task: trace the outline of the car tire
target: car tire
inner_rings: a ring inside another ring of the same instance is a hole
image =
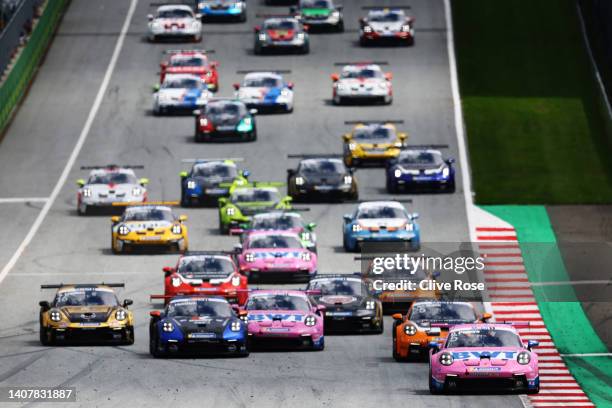
[[[356,248],[357,247],[350,247],[350,246],[347,239],[346,240],[346,235],[343,235],[343,246],[346,252],[352,253],[350,252],[355,252]]]
[[[339,96],[334,96],[332,99],[332,103],[335,105],[342,105],[343,103],[343,98]]]
[[[528,395],[539,394],[540,390],[539,384],[536,388],[532,389],[527,389],[526,392]]]
[[[386,186],[387,192],[391,194],[395,194],[398,193],[399,190],[397,184],[387,181]]]
[[[81,205],[77,207],[77,212],[79,216],[86,216],[88,213],[88,206],[86,205]]]
[[[448,193],[455,193],[456,189],[456,185],[454,180],[452,180],[448,185],[446,190],[447,190]]]
[[[221,235],[227,235],[229,232],[229,227],[223,224],[220,218],[219,223],[219,230]]]
[[[49,346],[52,345],[51,335],[50,337],[49,332],[42,324],[39,324],[39,338],[41,345],[45,346]]]
[[[400,355],[397,351],[397,337],[396,330],[398,325],[398,321],[394,321],[392,329],[392,353],[393,359],[397,362],[401,362],[405,361]]]
[[[133,345],[135,341],[134,330],[134,328],[130,326],[125,329],[124,338],[123,342],[121,343],[124,345]]]
[[[155,358],[163,358],[166,356],[166,352],[162,350],[160,350],[159,340],[157,335],[150,334],[149,349],[149,351],[151,355]]]
[[[380,334],[384,333],[384,321],[382,318],[381,321],[380,326],[373,332],[376,334]]]
[[[262,55],[263,51],[261,45],[258,44],[260,43],[256,43],[254,47],[254,54],[257,55]]]
[[[368,45],[367,40],[366,40],[362,37],[360,37],[359,43],[361,47],[366,47]]]
[[[250,133],[249,137],[249,141],[253,142],[257,140],[257,132],[255,129]]]
[[[247,21],[247,15],[246,11],[243,11],[240,15],[238,21],[242,23]]]
[[[324,337],[322,337],[320,346],[314,346],[313,344],[313,350],[318,351],[323,351],[325,347],[325,344]]]
[[[429,374],[429,388],[430,394],[434,395],[438,395],[443,394],[443,391],[438,390],[435,386],[431,371],[431,369],[430,367]]]
[[[307,43],[303,45],[305,46],[301,46],[300,53],[306,55],[304,54],[309,54],[310,50],[309,44]]]
[[[345,31],[344,26],[344,24],[342,20],[337,24],[336,31],[339,33],[343,33]]]

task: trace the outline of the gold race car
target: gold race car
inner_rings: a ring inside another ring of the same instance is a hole
[[[62,284],[42,285],[40,289],[58,289],[54,299],[51,303],[47,301],[40,301],[40,343],[46,346],[69,342],[110,342],[129,345],[134,344],[134,325],[132,312],[127,309],[133,302],[127,298],[121,304],[115,294],[113,288],[125,286],[121,283],[102,283],[100,284]]]
[[[408,137],[406,133],[398,132],[395,125],[403,123],[401,120],[387,120],[385,121],[346,121],[345,124],[350,125],[355,125],[352,131],[343,135],[343,155],[345,164],[350,167],[355,166],[367,162],[385,162],[390,159],[396,158]]]
[[[150,203],[146,205],[135,205],[127,206],[122,216],[115,216],[111,218],[112,223],[111,232],[111,244],[113,253],[124,253],[134,248],[147,249],[174,249],[180,252],[188,251],[188,234],[187,227],[184,223],[187,219],[186,215],[175,216],[168,205],[175,205],[179,203]]]

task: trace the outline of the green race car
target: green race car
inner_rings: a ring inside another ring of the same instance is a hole
[[[282,196],[277,187],[284,185],[284,183],[272,182],[250,182],[246,184],[232,183],[229,188],[229,197],[220,197],[218,201],[219,211],[219,229],[222,234],[227,234],[232,228],[249,229],[253,215],[274,210],[286,210],[292,208],[291,203],[293,199],[289,196]]]
[[[291,12],[295,14],[301,21],[305,25],[313,29],[331,29],[340,32],[344,32],[344,25],[342,11],[342,6],[338,6],[334,4],[333,0],[300,0],[298,6],[299,7],[291,7]]]

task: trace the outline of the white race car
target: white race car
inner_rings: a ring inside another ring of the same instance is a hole
[[[79,215],[86,215],[90,211],[92,207],[99,209],[112,207],[113,203],[135,203],[146,202],[147,198],[147,191],[145,187],[148,183],[148,179],[144,178],[138,179],[135,174],[134,169],[140,169],[144,166],[126,166],[108,165],[106,166],[83,166],[80,170],[91,170],[87,181],[81,179],[76,182],[79,187],[77,194],[77,210]]]
[[[371,63],[368,62],[364,63],[336,63],[335,65],[343,66],[341,74],[332,74],[333,86],[333,91],[332,100],[335,105],[338,105],[350,102],[357,103],[378,103],[391,104],[393,99],[392,83],[391,82],[392,74],[383,72],[380,65],[387,63],[383,62]]]
[[[246,74],[241,84],[234,84],[236,98],[246,104],[248,108],[256,108],[260,112],[267,110],[281,110],[285,112],[293,112],[294,100],[293,83],[284,81],[281,73],[289,73],[292,71],[259,71],[255,72],[245,71],[238,71],[238,73],[246,73]]]
[[[202,37],[202,30],[201,15],[195,14],[189,5],[165,5],[158,8],[155,15],[149,15],[148,32],[148,37],[150,41],[154,41],[162,39],[184,39],[199,42]]]
[[[209,91],[207,83],[197,75],[191,74],[167,74],[161,86],[154,92],[153,111],[154,115],[158,115],[175,112],[190,113],[206,105],[208,101],[214,94]]]
[[[368,16],[360,19],[360,32],[359,30],[360,45],[364,46],[374,44],[393,42],[400,43],[406,45],[413,45],[415,37],[414,24],[414,18],[407,16],[403,9],[408,7],[397,7],[393,6],[388,8],[382,7],[363,7],[369,10]]]

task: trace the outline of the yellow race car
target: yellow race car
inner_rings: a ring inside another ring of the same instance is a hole
[[[111,218],[112,223],[111,232],[111,245],[113,253],[124,253],[135,248],[146,249],[173,249],[180,252],[188,251],[188,232],[187,227],[184,223],[187,219],[186,215],[175,216],[169,206],[150,203],[146,205],[139,205],[127,206],[122,216],[115,216]],[[169,203],[173,205],[178,203]]]
[[[120,304],[112,288],[125,286],[121,283],[103,283],[99,284],[64,284],[42,285],[40,289],[58,289],[54,299],[51,303],[47,301],[40,301],[40,341],[43,346],[69,342],[110,342],[129,345],[134,344],[134,325],[132,312],[127,309],[133,302],[127,298]]]
[[[365,162],[385,162],[390,159],[396,158],[408,137],[406,133],[398,132],[395,125],[403,123],[401,120],[388,120],[386,121],[346,121],[345,124],[349,125],[354,124],[353,132],[343,134],[343,153],[344,161],[347,166],[357,166]]]

